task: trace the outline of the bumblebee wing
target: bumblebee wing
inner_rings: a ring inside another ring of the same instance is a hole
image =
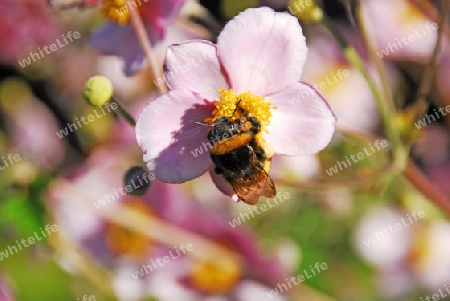
[[[238,178],[230,182],[238,197],[247,204],[252,205],[256,204],[261,196],[272,198],[276,195],[276,190],[273,181],[267,173],[263,169],[259,169],[248,178]]]

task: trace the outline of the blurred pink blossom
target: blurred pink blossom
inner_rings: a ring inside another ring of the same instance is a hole
[[[366,12],[366,15],[373,28],[375,37],[379,47],[377,51],[377,55],[388,60],[396,60],[413,61],[421,63],[425,63],[432,52],[437,38],[437,24],[428,18],[417,8],[410,2],[406,0],[398,0],[394,1],[388,0],[363,0],[362,4]]]
[[[121,57],[125,63],[124,72],[129,76],[139,71],[142,67],[145,60],[145,56],[141,48],[140,43],[133,27],[130,23],[122,25],[111,21],[107,21],[91,36],[91,44],[106,55],[115,55]],[[130,9],[138,9],[146,30],[149,39],[152,44],[159,42],[164,39],[167,27],[175,21],[185,0],[153,0],[142,4],[132,1],[137,8],[132,5]],[[120,8],[127,8],[125,6]]]
[[[48,45],[54,42],[59,36],[60,31],[58,22],[50,14],[47,8],[44,6],[43,1],[35,0],[23,0],[19,1],[13,0],[2,0],[0,3],[0,13],[2,16],[0,19],[0,45],[2,45],[0,49],[0,60],[13,65],[17,64],[18,60],[24,56],[30,51],[37,51],[39,46]]]

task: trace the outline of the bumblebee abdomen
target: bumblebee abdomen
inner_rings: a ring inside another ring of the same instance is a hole
[[[251,133],[241,133],[243,134],[236,135],[229,138],[224,139],[217,141],[211,141],[213,145],[211,148],[211,153],[214,154],[226,154],[234,150],[246,145],[251,142],[251,141],[253,137]]]
[[[251,150],[248,146],[244,145],[224,154],[215,154],[211,152],[211,158],[214,164],[219,167],[223,170],[231,173],[237,176],[242,176],[246,174],[253,161],[253,154]]]

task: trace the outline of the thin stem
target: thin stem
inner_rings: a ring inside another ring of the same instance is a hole
[[[423,72],[419,88],[417,94],[416,104],[423,104],[424,107],[426,107],[427,100],[426,99],[430,92],[433,83],[435,72],[437,57],[440,51],[443,38],[444,29],[446,28],[445,24],[447,9],[447,0],[441,0],[441,12],[438,27],[437,41],[432,54],[429,61]]]
[[[367,49],[370,62],[374,65],[377,70],[382,85],[384,97],[384,101],[385,105],[392,115],[396,113],[395,105],[393,99],[392,92],[388,83],[387,77],[382,59],[375,53],[377,48],[376,41],[374,38],[373,29],[370,25],[370,22],[366,22],[368,19],[364,9],[359,1],[356,8],[356,15],[361,31],[363,39]]]
[[[70,260],[73,266],[77,271],[80,274],[93,283],[105,294],[112,298],[117,298],[113,293],[113,288],[111,284],[111,276],[108,270],[98,262],[87,252],[73,241],[65,237],[65,235],[59,232],[48,237],[48,242],[49,244],[57,254],[66,259]]]
[[[110,104],[116,104],[118,108],[117,109],[118,114],[122,116],[130,125],[134,127],[136,126],[136,122],[133,116],[131,116],[131,114],[120,104],[118,100],[113,97],[110,101]]]
[[[299,188],[305,191],[317,192],[321,192],[338,187],[346,187],[351,189],[362,188],[366,186],[373,185],[375,182],[386,174],[392,173],[394,167],[392,163],[391,163],[378,170],[369,178],[354,178],[346,179],[330,182],[319,181],[313,182],[287,181],[275,178],[276,182],[282,185]],[[408,160],[405,168],[403,171],[404,176],[425,196],[434,204],[446,212],[450,214],[450,201],[442,193],[437,190],[429,180],[415,165],[412,161]],[[365,140],[372,142],[382,138],[374,134],[359,132],[348,130],[340,130],[344,135],[354,137],[358,139]]]
[[[419,170],[415,164],[410,161],[407,165],[405,171],[404,169],[404,174],[407,179],[426,197],[448,214],[450,215],[450,202],[444,194],[435,188],[428,178]]]
[[[434,204],[445,212],[450,215],[450,202],[445,195],[434,187],[430,181],[417,167],[413,162],[409,160],[406,165],[406,167],[403,171],[404,176],[414,185],[416,189],[422,193],[426,197]],[[335,181],[331,183],[315,182],[308,182],[302,183],[298,181],[289,182],[282,179],[275,179],[278,184],[299,188],[306,191],[323,192],[324,190],[331,189],[334,187],[340,187],[344,186],[351,189],[358,188],[373,184],[378,179],[387,173],[391,173],[393,169],[391,164],[379,170],[373,177],[365,179],[354,179],[354,178],[347,180]]]
[[[362,74],[374,96],[380,110],[380,113],[382,117],[384,127],[386,128],[387,136],[391,140],[393,152],[393,156],[394,170],[398,171],[403,169],[407,158],[406,151],[402,145],[398,130],[391,121],[393,116],[396,114],[394,104],[386,101],[385,100],[379,90],[379,89],[366,68],[362,59],[356,50],[346,39],[343,35],[333,24],[325,14],[322,21],[322,22],[334,37],[343,50],[344,54],[352,65]]]
[[[131,17],[131,22],[133,27],[140,42],[142,48],[146,56],[150,70],[154,79],[162,78],[162,74],[159,68],[157,68],[157,63],[155,58],[153,54],[151,42],[148,38],[145,27],[141,18],[138,11],[129,6],[128,10],[129,10]],[[168,92],[166,85],[158,85],[158,89],[160,94],[164,94]]]
[[[296,187],[306,191],[310,191],[317,192],[345,186],[351,189],[361,188],[372,185],[379,179],[389,174],[392,174],[396,170],[392,161],[381,168],[376,170],[371,176],[358,178],[352,177],[351,178],[328,181],[324,179],[319,179],[313,182],[303,182],[295,180],[287,181],[283,178],[274,178],[275,181],[280,184],[292,187]],[[359,132],[351,130],[344,130],[340,129],[339,131],[345,136],[351,137],[368,142],[373,142],[383,138],[373,134],[363,132]]]
[[[434,7],[432,3],[431,3],[427,0],[408,0],[416,7],[427,17],[437,23],[439,23],[439,14],[438,10]],[[450,38],[450,28],[447,27],[443,28],[443,29],[447,37]],[[444,13],[444,12],[446,12],[441,9],[439,10]],[[441,8],[443,3],[441,2]],[[445,0],[443,2],[447,2]]]
[[[383,117],[384,125],[387,130],[389,138],[392,140],[393,148],[393,154],[394,166],[399,170],[404,170],[407,159],[407,152],[401,141],[400,134],[396,126],[392,121],[392,117],[397,116],[395,104],[393,98],[393,94],[389,85],[386,74],[383,61],[376,53],[377,47],[372,28],[369,22],[366,22],[367,18],[363,7],[359,1],[357,4],[356,14],[365,44],[368,51],[368,55],[370,60],[377,70],[382,85],[384,98],[380,99],[379,107],[385,109]]]

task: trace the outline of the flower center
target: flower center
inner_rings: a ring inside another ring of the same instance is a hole
[[[239,280],[241,275],[241,270],[238,264],[234,261],[228,258],[219,258],[214,261],[200,260],[195,262],[190,273],[190,280],[193,285],[204,292],[216,294],[225,294],[232,290],[233,288]]]
[[[151,245],[151,243],[146,236],[119,225],[112,223],[106,223],[106,243],[112,252],[118,255],[128,255],[141,260],[146,253]],[[124,204],[124,206],[130,207],[134,210],[141,212],[148,216],[156,216],[151,209],[141,201],[134,201]]]
[[[245,92],[235,96],[234,90],[219,89],[219,101],[215,100],[213,101],[215,108],[212,113],[213,117],[205,119],[205,122],[212,124],[221,117],[227,117],[233,121],[244,117],[241,110],[237,110],[237,107],[247,112],[249,116],[256,118],[260,122],[261,128],[260,134],[264,132],[268,133],[267,128],[270,123],[270,119],[272,116],[271,109],[277,109],[277,107],[272,105],[272,103],[265,101],[263,97],[255,95],[250,92]]]
[[[134,2],[134,6],[127,6],[127,0],[105,0],[102,9],[103,15],[109,20],[117,23],[121,25],[125,25],[129,23],[130,19],[130,10],[137,8],[139,9],[138,3],[132,1],[132,5]]]

